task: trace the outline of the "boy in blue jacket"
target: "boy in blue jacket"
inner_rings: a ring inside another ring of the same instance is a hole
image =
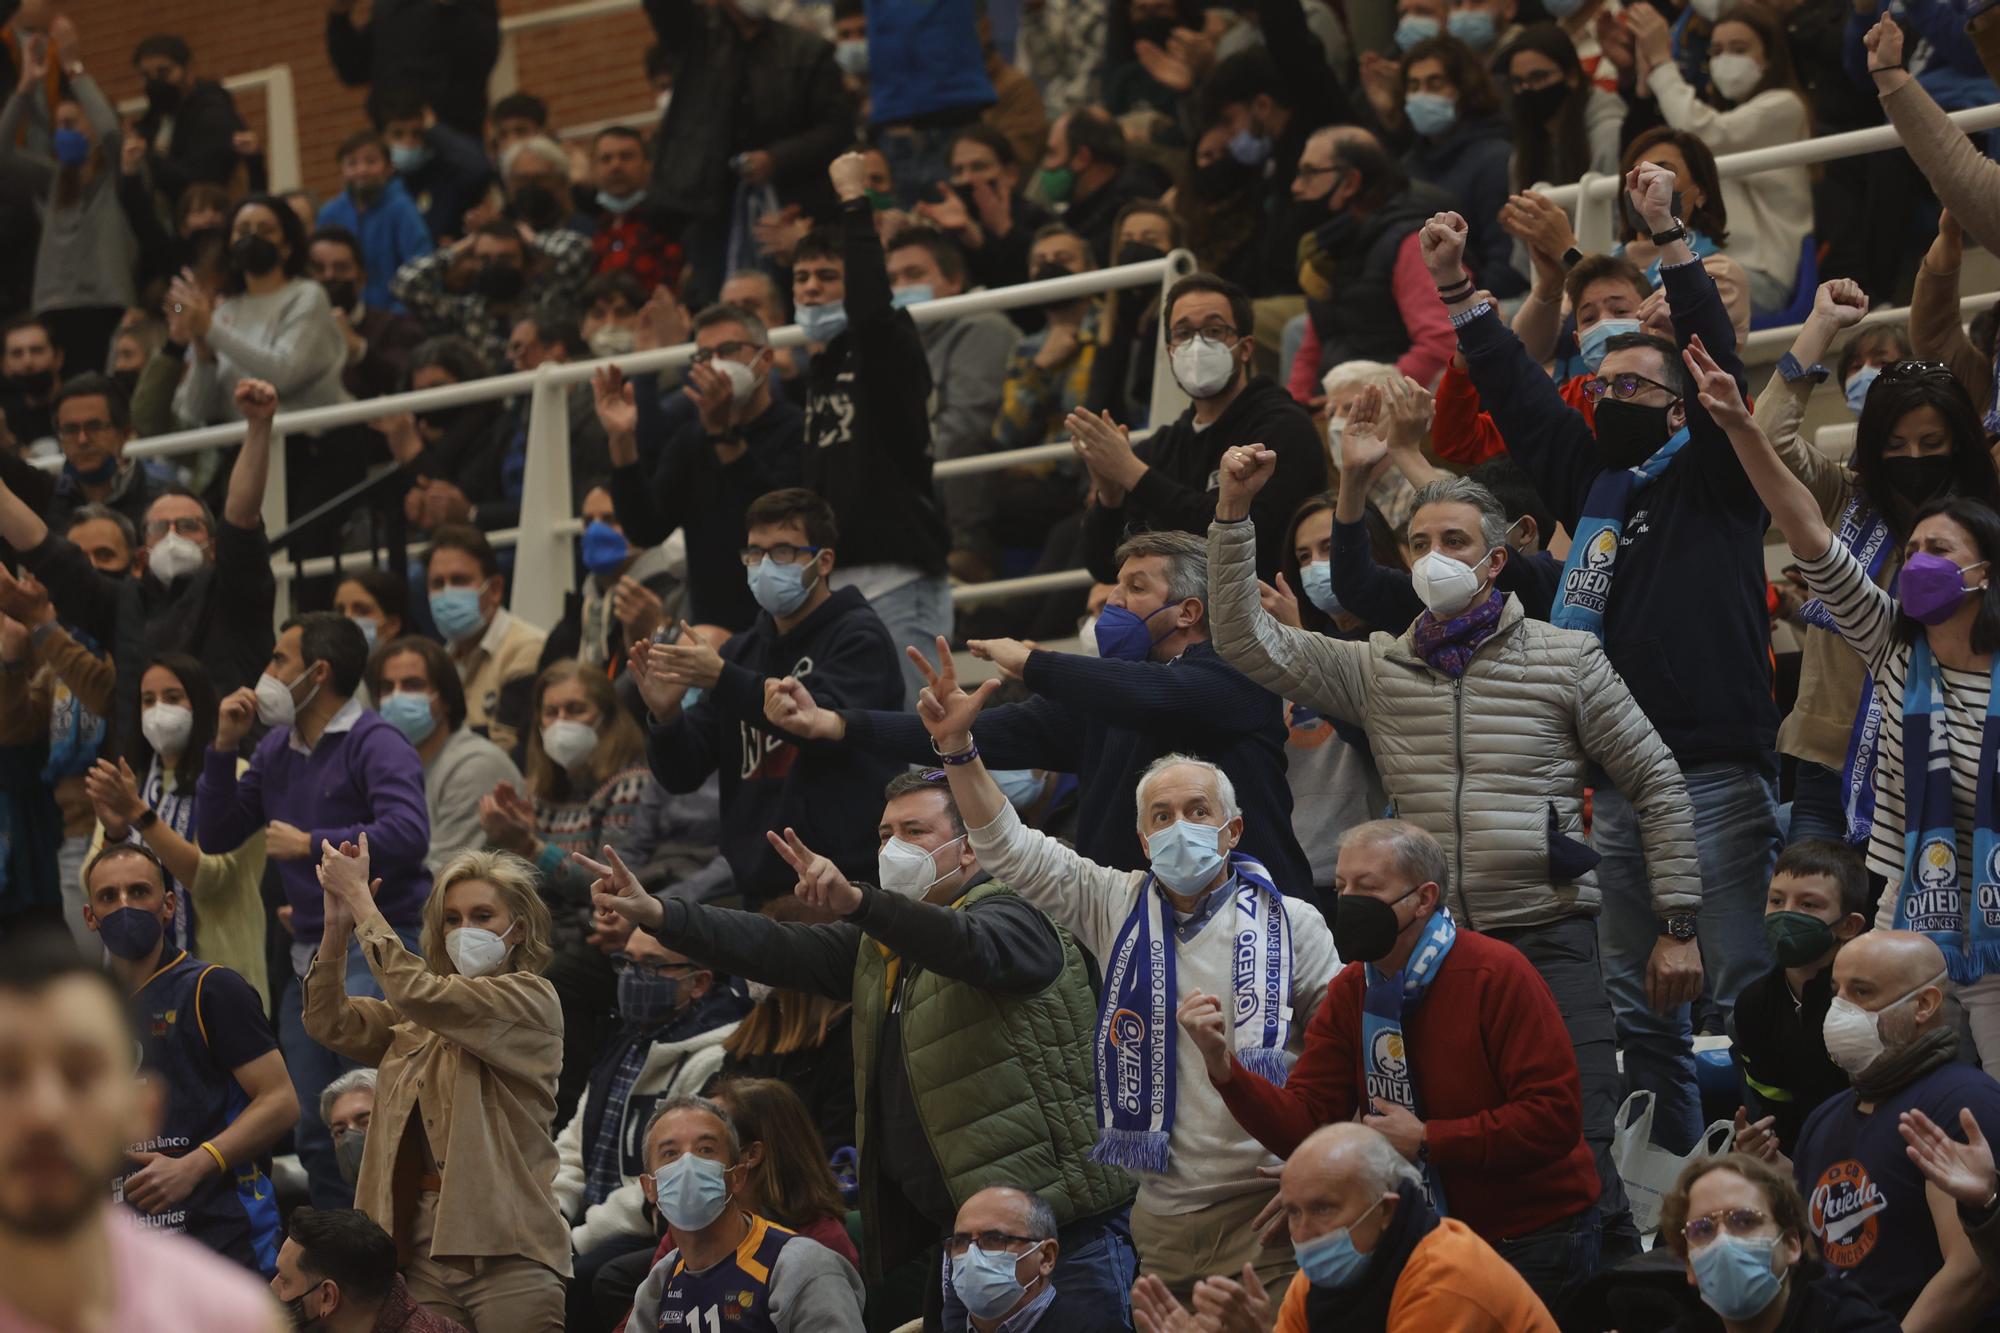
[[[407,312],[389,291],[389,280],[403,265],[432,252],[435,244],[422,216],[392,168],[388,146],[377,132],[367,129],[353,134],[339,146],[338,159],[344,190],[320,209],[316,222],[317,227],[339,226],[353,234],[361,245],[367,281],[361,296],[367,306],[399,314]]]

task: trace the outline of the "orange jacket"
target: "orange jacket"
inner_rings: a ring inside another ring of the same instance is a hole
[[[1557,1333],[1557,1324],[1518,1272],[1463,1223],[1447,1217],[1414,1247],[1394,1289],[1387,1321],[1388,1333]],[[1295,1275],[1283,1298],[1275,1333],[1309,1333],[1306,1304],[1309,1284],[1303,1272]]]

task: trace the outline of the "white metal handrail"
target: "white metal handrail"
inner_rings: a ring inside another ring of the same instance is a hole
[[[302,182],[296,102],[292,72],[288,64],[280,64],[228,77],[221,81],[223,87],[233,93],[260,91],[265,99],[266,119],[264,146],[268,181],[272,193],[281,193],[300,188]],[[143,113],[148,104],[142,96],[120,100],[116,108],[123,116]]]

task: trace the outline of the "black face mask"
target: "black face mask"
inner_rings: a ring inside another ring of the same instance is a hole
[[[1040,282],[1072,275],[1072,271],[1060,263],[1049,261],[1036,266],[1029,275],[1030,281]]]
[[[232,268],[237,274],[246,276],[266,274],[279,266],[281,259],[277,246],[267,238],[256,235],[247,235],[234,239],[227,254]]]
[[[1913,510],[1949,489],[1953,472],[1953,461],[1949,453],[1926,456],[1904,456],[1881,459],[1885,484],[1891,492]]]
[[[442,433],[448,433],[463,417],[467,409],[464,405],[434,408],[412,414],[418,424]]]
[[[480,295],[493,302],[504,304],[512,302],[520,296],[525,286],[526,278],[522,270],[511,265],[487,264],[479,269],[474,280],[475,289]]]
[[[1595,410],[1595,429],[1600,453],[1605,466],[1618,469],[1636,467],[1652,456],[1675,433],[1669,421],[1670,406],[1647,406],[1606,396],[1597,403]]]
[[[1360,894],[1348,893],[1337,895],[1335,920],[1332,929],[1336,951],[1343,961],[1378,962],[1394,951],[1397,939],[1406,925],[1398,920],[1394,905],[1418,891],[1413,889],[1391,902]]]
[[[541,185],[527,184],[516,191],[512,199],[512,211],[516,218],[536,231],[551,230],[562,222],[564,214],[562,203],[554,192]]]
[[[1174,19],[1161,17],[1138,20],[1132,24],[1132,37],[1135,43],[1142,41],[1149,41],[1162,48],[1166,47],[1175,26]]]
[[[182,89],[176,84],[160,78],[148,78],[144,85],[144,94],[151,110],[162,115],[173,114],[178,108],[182,99]]]
[[[359,292],[355,281],[344,279],[330,279],[320,283],[332,307],[339,310],[351,312],[357,305],[359,298]]]
[[[0,377],[0,393],[11,398],[41,399],[49,395],[54,389],[54,371],[49,369]]]
[[[1522,90],[1513,93],[1514,104],[1532,126],[1539,128],[1555,117],[1561,110],[1571,91],[1565,83],[1558,82],[1542,88]]]
[[[1158,247],[1142,242],[1133,241],[1121,244],[1114,257],[1114,262],[1120,266],[1147,262],[1164,258],[1167,253]]]
[[[120,370],[112,372],[109,378],[122,389],[129,400],[137,386],[140,375],[140,370]]]

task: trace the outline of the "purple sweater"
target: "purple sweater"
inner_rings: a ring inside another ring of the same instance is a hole
[[[201,848],[209,853],[229,852],[276,820],[308,832],[313,850],[308,857],[276,863],[292,913],[293,936],[300,944],[317,942],[323,923],[323,896],[316,874],[322,839],[338,844],[369,835],[372,874],[384,882],[377,905],[394,926],[416,926],[432,884],[424,859],[430,839],[422,763],[408,740],[372,710],[363,710],[350,731],[324,734],[308,756],[290,748],[291,728],[274,729],[259,742],[249,767],[237,778],[237,752],[208,749],[197,789],[197,826]]]

